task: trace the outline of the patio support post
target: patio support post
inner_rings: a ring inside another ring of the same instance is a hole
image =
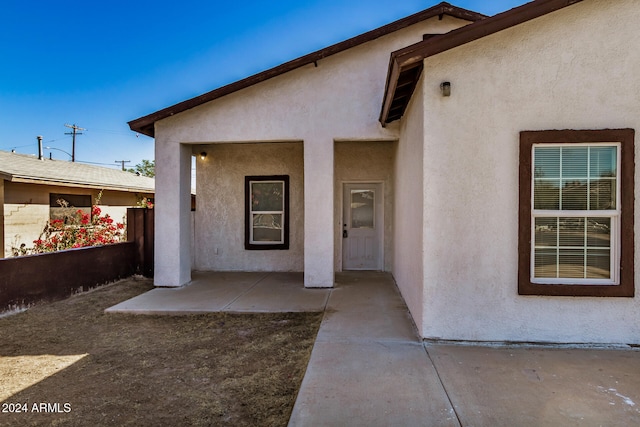
[[[304,282],[305,287],[334,287],[334,239],[333,232],[334,156],[334,144],[332,139],[316,138],[304,141]]]
[[[169,141],[163,141],[161,134],[156,133],[156,160],[155,226],[154,285],[165,287],[179,287],[191,281],[191,252],[190,213],[191,201],[190,191],[191,181],[191,148],[187,145]],[[157,149],[162,146],[162,150]]]

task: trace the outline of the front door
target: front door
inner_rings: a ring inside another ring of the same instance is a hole
[[[382,270],[383,250],[382,242],[384,225],[382,184],[371,184],[351,183],[344,185],[343,221],[342,238],[343,245],[342,250],[343,270]]]

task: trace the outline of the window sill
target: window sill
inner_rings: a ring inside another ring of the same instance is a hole
[[[528,279],[520,280],[518,288],[518,295],[525,295],[552,296],[594,297],[634,297],[634,293],[633,280],[629,283],[623,283],[616,285],[591,285],[551,284],[545,284],[531,283]]]

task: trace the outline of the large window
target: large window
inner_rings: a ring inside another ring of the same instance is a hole
[[[254,250],[279,249],[289,249],[289,176],[246,176],[245,181],[245,249]]]
[[[68,218],[74,215],[79,209],[86,213],[91,214],[92,203],[92,199],[91,195],[66,194],[50,193],[50,220],[63,220],[66,222]]]
[[[604,296],[633,296],[633,221],[634,131],[629,129],[591,131],[542,131],[521,133],[520,154],[519,294],[531,295]]]

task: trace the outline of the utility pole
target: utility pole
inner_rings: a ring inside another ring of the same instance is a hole
[[[65,124],[64,126],[72,129],[72,132],[68,132],[64,134],[68,135],[72,135],[72,162],[75,162],[75,143],[76,135],[82,135],[82,132],[77,132],[80,130],[86,130],[86,129],[79,127],[74,124],[73,125]]]
[[[115,163],[121,163],[122,171],[125,171],[125,163],[130,163],[130,161],[124,160],[116,160]]]

